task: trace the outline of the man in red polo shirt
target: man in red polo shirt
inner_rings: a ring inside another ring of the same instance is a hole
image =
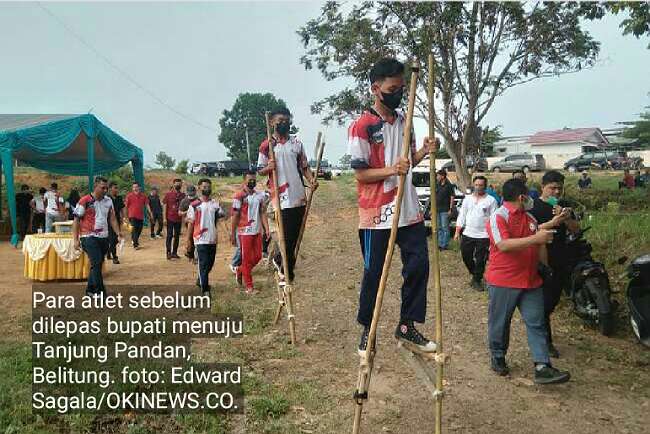
[[[553,232],[542,229],[538,230],[537,221],[528,211],[534,206],[526,186],[521,180],[512,179],[505,182],[503,186],[504,204],[491,215],[487,228],[490,240],[490,253],[488,270],[486,276],[489,294],[488,325],[488,339],[491,356],[491,367],[498,375],[507,375],[509,371],[505,358],[509,344],[510,324],[515,308],[518,308],[526,326],[529,348],[535,365],[534,379],[537,384],[547,384],[567,382],[570,378],[570,374],[555,368],[550,364],[544,308],[544,299],[542,287],[542,279],[538,271],[540,262],[547,263],[546,244],[553,240]]]
[[[179,213],[180,203],[186,195],[181,191],[182,181],[179,177],[173,180],[172,189],[166,193],[163,199],[163,215],[165,216],[167,233],[166,240],[166,249],[167,259],[177,259],[181,258],[177,254],[181,229],[181,224],[182,218]],[[172,245],[173,238],[173,247]]]
[[[147,210],[150,220],[152,220],[153,216],[147,196],[141,192],[140,187],[138,183],[132,183],[132,192],[128,193],[125,199],[125,205],[130,223],[132,227],[131,234],[133,249],[139,249],[139,239],[143,226],[145,209]]]

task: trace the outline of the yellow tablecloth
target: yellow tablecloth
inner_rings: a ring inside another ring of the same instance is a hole
[[[23,242],[24,264],[24,276],[33,280],[44,281],[63,279],[76,280],[87,280],[90,262],[85,253],[71,254],[73,241],[71,234],[48,234],[27,235]],[[30,252],[36,256],[43,256],[39,259],[32,259]]]

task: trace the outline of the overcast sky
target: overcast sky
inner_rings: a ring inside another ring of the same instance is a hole
[[[125,3],[49,3],[0,3],[0,51],[2,55],[0,113],[85,113],[90,110],[106,124],[145,151],[145,163],[152,164],[155,153],[162,150],[179,159],[188,158],[192,161],[209,161],[225,158],[225,149],[217,142],[218,119],[224,109],[230,108],[239,92],[270,92],[288,102],[307,148],[311,150],[318,130],[325,132],[327,144],[325,156],[335,162],[346,150],[346,127],[322,126],[319,117],[310,113],[309,105],[343,87],[343,83],[325,81],[317,71],[305,71],[298,61],[303,52],[296,30],[319,12],[321,2]],[[622,35],[618,25],[621,18],[612,17],[588,26],[596,39],[602,42],[600,61],[596,68],[559,78],[545,79],[513,89],[497,100],[486,120],[490,126],[501,124],[506,135],[527,134],[540,130],[567,127],[613,127],[617,121],[635,119],[643,107],[650,104],[650,50],[646,49],[649,40]],[[416,127],[419,138],[427,129],[420,122]]]

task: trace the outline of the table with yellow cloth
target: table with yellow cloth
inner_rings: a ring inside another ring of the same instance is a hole
[[[75,250],[72,234],[67,233],[45,233],[39,234],[27,235],[23,242],[22,249],[24,256],[24,276],[31,279],[40,281],[59,280],[85,280],[88,276],[90,261],[85,253]]]

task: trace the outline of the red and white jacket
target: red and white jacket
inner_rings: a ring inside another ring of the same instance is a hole
[[[92,236],[100,238],[107,238],[111,212],[113,212],[113,202],[110,197],[105,195],[101,200],[97,200],[90,194],[82,197],[77,204],[73,212],[74,217],[79,218],[80,224],[80,237],[87,237]]]
[[[186,218],[188,222],[192,223],[193,229],[193,236],[195,245],[208,244],[217,244],[217,233],[216,226],[219,218],[225,217],[225,214],[218,201],[214,199],[206,201],[198,199],[190,203]]]
[[[396,164],[402,154],[402,145],[405,122],[405,117],[401,111],[396,111],[397,117],[393,123],[386,122],[373,111],[366,111],[351,124],[348,130],[348,152],[351,156],[351,168],[356,169],[371,169],[388,167]],[[391,176],[383,180],[373,183],[357,183],[357,187],[359,214],[359,229],[388,229],[392,226],[399,176]],[[406,176],[404,193],[400,216],[399,227],[408,226],[423,221],[423,216],[421,212],[416,190],[412,182],[412,173],[410,169]],[[412,133],[410,146],[411,162],[413,160],[416,150],[414,133]]]
[[[232,206],[233,211],[240,211],[240,217],[238,227],[238,234],[243,235],[254,235],[260,233],[262,228],[260,216],[263,210],[263,206],[267,198],[266,193],[253,190],[252,193],[243,190],[234,194]]]

